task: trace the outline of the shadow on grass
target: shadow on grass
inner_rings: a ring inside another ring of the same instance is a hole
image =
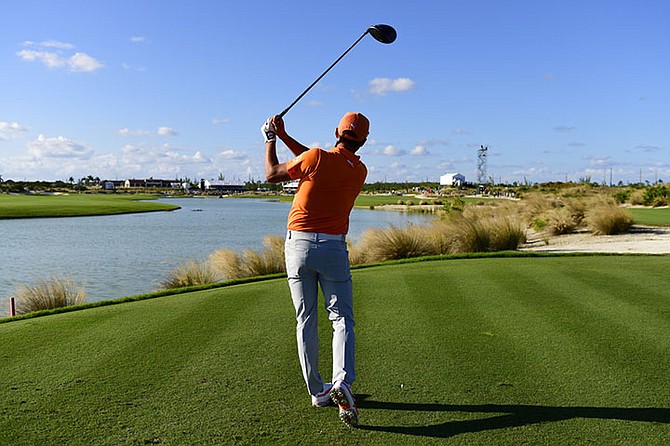
[[[592,407],[561,407],[522,405],[498,405],[492,404],[474,405],[425,404],[390,402],[382,402],[367,400],[370,395],[356,395],[359,409],[370,409],[408,411],[479,413],[484,414],[496,414],[487,418],[459,421],[452,421],[434,425],[420,426],[381,426],[359,425],[358,428],[364,430],[386,432],[417,436],[441,438],[447,438],[466,433],[473,433],[485,431],[579,418],[604,419],[662,423],[670,423],[670,408],[614,408]]]

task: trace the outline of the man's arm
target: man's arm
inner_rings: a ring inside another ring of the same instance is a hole
[[[273,183],[278,183],[292,180],[287,170],[285,163],[279,163],[276,153],[276,140],[266,142],[265,165],[265,169],[266,181]]]
[[[276,134],[295,156],[297,156],[310,149],[309,148],[300,143],[286,133],[284,124],[282,116],[277,115],[272,118],[272,122],[276,130]]]
[[[287,181],[291,179],[286,167],[286,163],[279,163],[276,152],[276,129],[272,118],[266,121],[261,128],[261,132],[264,137],[266,145],[265,162],[265,173],[267,182],[276,183]]]

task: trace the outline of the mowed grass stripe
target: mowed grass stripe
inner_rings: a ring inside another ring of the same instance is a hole
[[[338,420],[335,409],[311,409],[295,356],[294,315],[285,278],[9,323],[0,325],[0,374],[6,378],[0,389],[0,444],[406,444],[571,444],[589,442],[604,444],[663,444],[670,433],[669,385],[661,378],[670,374],[665,344],[653,340],[670,338],[669,301],[660,291],[650,297],[630,295],[626,282],[635,281],[634,289],[645,292],[634,272],[644,271],[655,280],[663,280],[670,264],[670,257],[598,256],[453,260],[393,265],[355,270],[359,379],[355,386],[361,408],[361,429],[349,430]],[[329,323],[321,310],[322,372],[329,379]],[[655,321],[642,329],[635,325],[639,318]],[[619,311],[634,314],[629,322]]]
[[[76,216],[106,215],[141,212],[178,210],[179,206],[152,201],[157,197],[150,195],[84,194],[62,195],[6,195],[0,194],[0,219],[7,218],[69,217]]]
[[[634,406],[664,407],[668,385],[660,377],[670,369],[667,363],[656,363],[650,368],[654,373],[641,375],[635,366],[641,364],[654,364],[655,352],[643,351],[612,360],[610,349],[625,352],[627,348],[640,348],[627,342],[628,333],[620,332],[618,325],[609,323],[598,329],[598,316],[590,314],[588,308],[571,308],[571,298],[578,296],[577,302],[596,302],[608,293],[595,292],[588,282],[566,280],[563,273],[582,268],[589,270],[604,258],[586,257],[563,259],[490,259],[438,264],[429,264],[408,268],[405,275],[397,266],[387,277],[387,294],[375,311],[381,312],[417,314],[413,294],[406,294],[411,282],[428,282],[421,296],[423,318],[417,326],[390,323],[388,345],[380,334],[374,339],[395,355],[395,361],[405,365],[390,372],[395,381],[391,384],[383,378],[390,374],[381,370],[379,375],[362,377],[368,386],[377,390],[374,396],[399,401],[415,401],[429,394],[435,402],[457,400],[505,405],[523,403],[570,407],[619,407],[624,399]],[[629,280],[638,281],[633,265],[642,264],[644,269],[659,273],[662,269],[647,266],[659,259],[627,257],[607,259],[601,269],[607,277],[615,264],[630,272]],[[416,350],[411,358],[399,359],[404,352],[403,343],[394,344],[393,340],[402,331],[416,336],[411,346]],[[666,319],[647,340],[654,350],[664,349],[654,342],[660,337],[667,339],[670,322]],[[630,427],[609,426],[615,439]],[[412,415],[404,412],[394,420],[404,419],[404,425],[412,425]],[[662,313],[668,308],[668,300],[658,299],[655,303]],[[460,414],[459,420],[472,420],[482,415]],[[564,419],[558,423],[567,426],[584,423]],[[375,383],[375,377],[387,387]]]

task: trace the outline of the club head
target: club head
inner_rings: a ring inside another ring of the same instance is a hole
[[[392,26],[383,24],[376,24],[378,25],[373,25],[368,28],[367,31],[370,34],[378,41],[382,43],[387,44],[393,43],[396,40],[397,36],[396,30]]]

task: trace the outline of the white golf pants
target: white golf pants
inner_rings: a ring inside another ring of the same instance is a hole
[[[332,346],[332,382],[344,381],[351,386],[355,378],[354,360],[355,340],[354,330],[352,281],[345,236],[295,231],[288,230],[285,244],[285,252],[288,281],[295,310],[297,324],[296,329],[298,353],[304,379],[310,395],[316,395],[322,391],[323,380],[319,372],[319,343],[317,326],[318,292],[319,284],[324,295],[325,307],[333,327]]]

